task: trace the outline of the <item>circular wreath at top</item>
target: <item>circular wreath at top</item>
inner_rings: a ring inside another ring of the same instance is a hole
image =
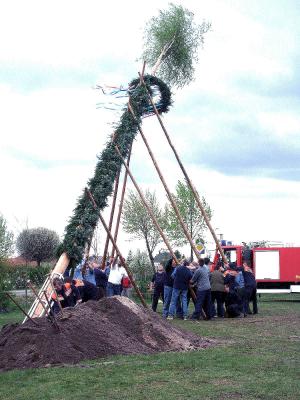
[[[160,114],[168,111],[172,103],[171,98],[171,92],[167,84],[157,77],[148,74],[143,77],[143,79],[146,87],[151,96],[157,110]],[[143,105],[141,103],[141,116],[146,116],[155,112],[148,96],[146,96],[146,102],[144,97]],[[129,93],[131,97],[135,97],[135,93],[137,92],[137,89],[141,88],[141,81],[139,77],[130,82],[129,87]]]

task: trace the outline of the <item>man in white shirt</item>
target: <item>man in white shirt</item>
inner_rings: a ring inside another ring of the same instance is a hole
[[[116,262],[116,260],[110,267],[110,271],[108,279],[107,288],[107,297],[110,297],[116,295],[121,295],[122,288],[121,283],[123,277],[127,277],[128,276],[126,271],[124,267],[122,266],[120,261]]]

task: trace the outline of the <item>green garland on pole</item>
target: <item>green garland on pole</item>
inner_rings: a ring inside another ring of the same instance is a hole
[[[129,149],[138,131],[138,126],[141,122],[142,116],[151,113],[151,105],[146,91],[143,85],[140,85],[140,77],[132,81],[129,86],[130,103],[133,109],[136,119],[134,119],[131,113],[125,108],[119,123],[116,127],[114,134],[114,144],[111,137],[103,151],[99,156],[94,175],[89,181],[87,186],[101,211],[107,206],[108,198],[112,194],[114,182],[122,166],[122,162],[115,150],[114,145],[118,146],[124,158],[128,156]],[[97,224],[99,218],[98,214],[84,192],[79,199],[77,205],[69,222],[65,229],[65,236],[60,251],[67,253],[70,259],[70,267],[73,267],[82,260],[86,246],[91,242],[94,230]],[[157,90],[159,93],[159,98],[156,102],[159,113],[168,112],[171,104],[171,93],[169,87],[161,80],[155,76],[145,75],[144,78],[147,88],[151,95],[156,95]]]

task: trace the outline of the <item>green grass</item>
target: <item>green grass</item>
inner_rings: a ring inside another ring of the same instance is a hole
[[[300,369],[299,355],[300,337],[300,296],[295,295],[290,298],[299,302],[277,301],[267,301],[271,297],[264,296],[259,303],[259,312],[258,316],[241,319],[230,319],[195,322],[174,320],[173,324],[183,327],[200,335],[218,340],[219,345],[209,349],[184,353],[168,353],[152,355],[121,356],[82,363],[76,366],[5,372],[0,374],[1,399],[11,400],[24,399],[58,399],[62,400],[67,399],[129,399],[135,400],[144,399],[271,399],[299,399],[300,387],[299,373]],[[8,323],[8,315],[0,315],[0,324]],[[15,311],[9,321],[24,318]]]

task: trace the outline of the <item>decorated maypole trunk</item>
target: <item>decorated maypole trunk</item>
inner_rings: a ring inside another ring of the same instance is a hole
[[[98,207],[102,211],[107,205],[108,199],[113,191],[114,183],[118,175],[121,168],[122,162],[115,150],[115,145],[117,145],[121,153],[122,157],[126,159],[134,139],[138,131],[138,127],[141,123],[142,117],[153,113],[154,111],[144,86],[140,84],[140,77],[130,83],[128,91],[131,99],[131,107],[133,107],[135,118],[128,109],[124,110],[120,122],[113,135],[113,139],[109,140],[105,148],[99,156],[99,160],[96,166],[94,176],[88,183],[87,187],[93,196]],[[62,246],[62,252],[66,253],[70,260],[70,266],[73,267],[81,261],[86,244],[90,243],[95,228],[99,219],[99,215],[97,211],[83,193],[65,230],[65,237]],[[170,90],[166,84],[158,78],[150,75],[145,75],[144,78],[147,88],[151,95],[157,97],[156,106],[160,113],[167,112],[171,104],[171,94]]]

